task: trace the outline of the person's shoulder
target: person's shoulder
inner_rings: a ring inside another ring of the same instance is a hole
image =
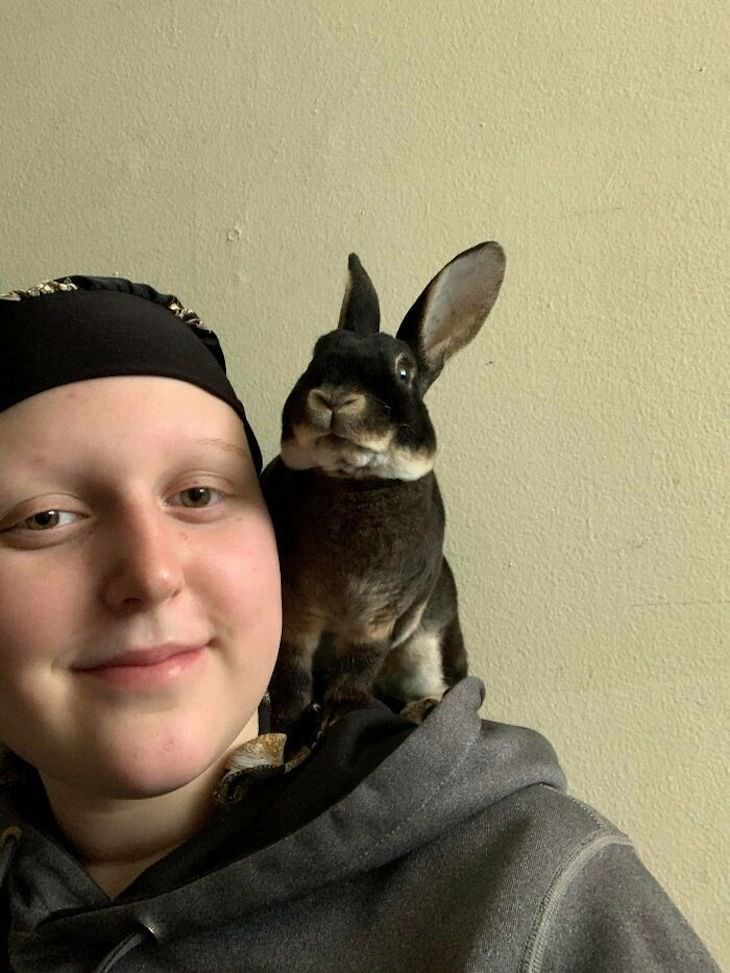
[[[604,845],[615,844],[632,846],[631,839],[613,822],[590,805],[573,795],[568,790],[543,783],[536,783],[515,795],[515,801],[526,814],[537,822],[543,834],[549,834],[553,848],[560,849],[560,855],[570,852],[574,849],[597,843]]]
[[[568,793],[557,755],[548,740],[534,729],[486,720],[473,723],[481,694],[479,681],[466,679],[454,688],[410,742],[428,744],[427,753],[445,755],[451,769],[440,790],[443,822],[452,815],[450,828],[441,830],[448,857],[468,879],[469,896],[488,918],[490,933],[485,932],[484,950],[493,948],[494,915],[509,910],[510,941],[519,945],[521,973],[564,973],[589,969],[594,973],[624,973],[629,970],[695,973],[718,970],[708,953],[674,903],[642,862],[629,836],[595,808]]]
[[[495,815],[502,815],[502,848],[510,835],[521,834],[523,888],[531,887],[533,918],[527,936],[522,970],[526,973],[565,973],[578,969],[589,969],[597,973],[623,973],[627,970],[640,970],[652,973],[681,970],[685,973],[717,973],[718,969],[706,948],[668,894],[644,864],[629,836],[591,806],[559,789],[543,784],[536,784],[510,796],[502,808],[492,807],[490,827],[495,828]]]
[[[487,849],[510,847],[512,860],[522,859],[528,880],[535,891],[540,887],[543,895],[549,895],[551,885],[570,879],[595,855],[611,847],[634,850],[631,839],[609,819],[588,804],[567,792],[564,783],[558,779],[550,780],[544,770],[542,774],[512,770],[512,787],[483,805],[478,815]],[[550,746],[537,732],[501,724],[500,731],[511,740],[510,747],[520,751],[526,748],[532,755],[540,745]]]

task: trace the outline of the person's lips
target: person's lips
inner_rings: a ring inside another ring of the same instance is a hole
[[[155,687],[174,681],[196,667],[204,655],[208,644],[187,645],[189,644],[167,643],[159,646],[132,649],[93,663],[76,667],[75,671],[85,676],[90,676],[118,686],[132,688]]]

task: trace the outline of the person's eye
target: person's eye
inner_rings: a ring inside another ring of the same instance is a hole
[[[198,485],[187,488],[175,495],[174,499],[180,499],[179,505],[187,508],[198,509],[210,507],[215,505],[225,498],[225,494],[221,490],[206,486],[196,486]]]
[[[35,513],[5,527],[0,529],[1,534],[24,536],[30,533],[51,533],[57,528],[67,527],[83,515],[76,512],[54,508],[50,508]]]
[[[47,509],[49,510],[40,511],[26,518],[16,525],[17,528],[24,528],[31,531],[38,532],[48,531],[54,528],[66,526],[74,520],[71,519],[81,515],[70,511],[55,509]]]

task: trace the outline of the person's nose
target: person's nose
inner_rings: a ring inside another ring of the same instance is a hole
[[[104,599],[113,610],[131,610],[157,605],[175,596],[185,585],[184,560],[186,541],[181,526],[159,509],[138,504],[132,507],[116,518],[114,526],[104,538],[105,554]]]

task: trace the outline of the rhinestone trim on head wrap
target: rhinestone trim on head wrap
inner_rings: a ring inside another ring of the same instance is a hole
[[[79,291],[80,287],[67,278],[46,280],[35,286],[24,290],[18,289],[0,295],[0,300],[21,301],[61,292]],[[159,302],[170,311],[174,316],[190,326],[207,332],[211,330],[205,326],[196,311],[184,306],[177,297],[171,296],[167,302]]]
[[[195,311],[182,305],[177,298],[173,298],[168,302],[164,304],[174,315],[185,323],[199,329],[206,331],[210,330],[204,325]]]
[[[0,300],[17,301],[27,300],[32,298],[60,292],[77,291],[79,288],[69,280],[48,280],[42,282],[36,286],[25,290],[15,290],[0,295]]]

